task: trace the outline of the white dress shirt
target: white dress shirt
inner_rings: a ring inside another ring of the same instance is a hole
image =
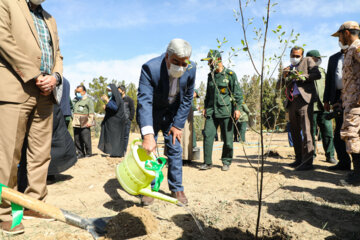
[[[342,54],[338,61],[337,67],[336,69],[335,78],[336,86],[337,90],[339,90],[343,89],[342,77],[342,73],[344,60],[344,54]]]

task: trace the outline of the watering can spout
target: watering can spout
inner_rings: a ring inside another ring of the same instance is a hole
[[[149,186],[148,188],[141,189],[140,192],[141,195],[148,196],[154,198],[171,203],[178,205],[178,201],[177,199],[163,194],[158,192],[152,191]]]

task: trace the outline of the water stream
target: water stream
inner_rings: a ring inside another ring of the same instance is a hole
[[[205,240],[205,233],[200,223],[191,210],[183,204],[179,202],[178,201],[177,205],[184,208],[193,218],[201,234],[203,239]]]

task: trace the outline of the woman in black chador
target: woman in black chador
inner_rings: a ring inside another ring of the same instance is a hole
[[[105,111],[105,116],[101,124],[101,133],[98,148],[105,153],[110,154],[110,157],[124,157],[125,148],[125,144],[123,140],[123,136],[125,131],[125,124],[126,118],[124,110],[124,103],[122,98],[117,88],[114,84],[110,84],[107,88],[107,95],[102,96],[102,99],[106,102]]]

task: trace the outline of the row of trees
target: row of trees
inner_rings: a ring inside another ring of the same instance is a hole
[[[276,79],[269,79],[264,82],[263,90],[264,92],[264,97],[263,116],[265,117],[264,126],[267,129],[282,128],[286,122],[285,115],[285,110],[282,103],[285,97],[279,98],[279,92],[276,88]],[[110,81],[107,77],[100,76],[100,77],[92,79],[87,88],[88,95],[94,100],[94,107],[97,114],[104,114],[104,102],[101,98],[102,95],[106,94],[106,86],[112,83],[117,86],[121,85],[125,85],[126,89],[126,94],[133,99],[136,107],[137,101],[137,86],[133,83],[126,83],[124,80],[118,81],[114,79]],[[260,121],[260,104],[258,100],[260,96],[260,78],[256,75],[252,76],[244,75],[239,81],[244,94],[244,101],[248,106],[252,114],[250,115],[249,125],[255,129]],[[200,96],[200,101],[194,100],[194,105],[201,110],[204,109],[204,102],[206,91],[206,84],[202,81],[198,88]],[[132,124],[132,131],[138,130],[135,118]],[[202,124],[198,124],[197,128],[203,128]]]

